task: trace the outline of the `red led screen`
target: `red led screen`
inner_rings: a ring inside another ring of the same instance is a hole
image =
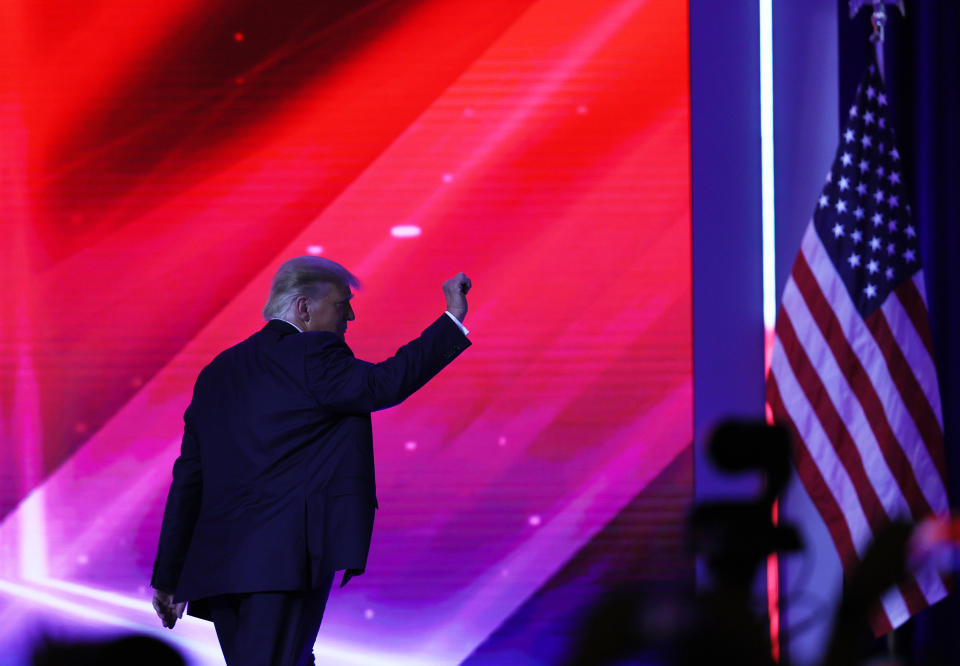
[[[466,322],[474,346],[403,405],[374,415],[379,510],[367,574],[332,595],[316,651],[323,664],[455,664],[467,658],[598,537],[687,450],[692,437],[689,102],[686,4],[660,0],[533,0],[271,3],[177,0],[156,3],[12,1],[0,23],[3,232],[2,277],[2,440],[0,481],[0,645],[15,645],[38,617],[68,618],[81,626],[161,631],[149,605],[149,580],[164,499],[193,381],[211,357],[257,330],[270,278],[282,260],[313,253],[341,262],[362,279],[347,340],[360,359],[386,358],[444,311],[440,282],[462,270],[473,280]],[[191,619],[162,634],[199,663],[218,663],[211,625]],[[683,458],[669,491],[690,492],[689,459]]]

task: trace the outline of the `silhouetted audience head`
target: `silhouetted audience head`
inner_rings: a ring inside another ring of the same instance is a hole
[[[185,660],[174,648],[160,640],[148,636],[131,635],[112,639],[93,641],[72,641],[45,639],[33,652],[32,666],[167,666],[185,666]]]

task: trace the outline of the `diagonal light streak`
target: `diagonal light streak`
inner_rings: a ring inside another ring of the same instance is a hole
[[[222,658],[216,644],[211,644],[173,634],[154,625],[142,623],[111,612],[104,611],[89,605],[66,599],[51,592],[46,592],[31,585],[0,579],[0,592],[37,604],[45,606],[65,614],[79,618],[85,621],[91,621],[155,637],[208,657]]]
[[[482,144],[471,153],[453,173],[454,179],[470,171],[500,147],[507,143],[520,132],[536,110],[544,105],[573,75],[580,68],[644,5],[646,0],[626,0],[615,4],[599,18],[566,51],[562,56],[557,57],[557,64],[545,72],[516,103],[514,110],[506,118],[499,122],[496,128]],[[444,188],[437,188],[426,198],[418,208],[404,218],[403,224],[417,226],[426,211],[435,206],[438,199],[448,191]],[[537,10],[538,6],[528,11],[528,15]]]
[[[178,620],[177,626],[182,628],[180,633],[162,628],[150,603],[111,592],[60,580],[46,579],[29,583],[0,579],[0,592],[53,609],[63,614],[76,617],[86,622],[94,621],[101,624],[155,637],[184,649],[212,664],[222,663],[222,654],[210,623],[187,615]],[[314,652],[322,663],[332,666],[429,666],[431,662],[407,659],[351,645],[344,646],[322,638],[314,647]],[[54,590],[112,607],[106,610],[66,598],[48,590]],[[186,625],[191,631],[189,636],[182,635],[182,629]],[[132,617],[124,611],[135,611]],[[135,619],[144,615],[146,620]]]
[[[612,510],[613,516],[630,502],[639,488],[643,488],[661,472],[683,449],[658,450],[651,443],[665,441],[683,441],[692,434],[686,421],[692,402],[692,385],[689,380],[663,399],[660,404],[639,416],[634,423],[620,430],[612,439],[620,439],[633,445],[624,447],[621,454],[608,462],[602,470],[584,481],[578,491],[571,494],[566,506],[559,510],[556,518],[537,530],[529,540],[479,576],[461,597],[451,620],[432,636],[424,648],[424,653],[448,655],[457,663],[464,659],[569,560],[583,544],[602,530],[606,522],[592,523],[584,535],[584,514],[591,509],[595,512],[600,508]]]

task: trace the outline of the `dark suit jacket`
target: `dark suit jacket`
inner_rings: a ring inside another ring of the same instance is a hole
[[[382,364],[358,360],[342,338],[330,332],[299,332],[288,323],[274,319],[249,338],[220,354],[200,373],[187,411],[181,452],[173,467],[173,479],[167,500],[152,581],[154,588],[174,592],[176,601],[197,600],[224,593],[311,589],[333,571],[346,570],[344,581],[365,569],[377,503],[370,413],[403,402],[471,344],[446,313]]]

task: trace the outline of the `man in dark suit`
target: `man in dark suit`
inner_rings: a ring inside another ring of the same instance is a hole
[[[399,404],[434,376],[470,345],[463,324],[471,281],[461,273],[442,284],[448,311],[388,360],[374,364],[357,359],[344,340],[348,322],[354,320],[350,287],[359,283],[345,268],[328,259],[306,256],[287,260],[275,275],[264,311],[265,327],[251,337],[221,353],[200,373],[187,411],[181,453],[174,465],[153,574],[154,606],[164,625],[172,628],[188,600],[191,614],[213,620],[228,665],[282,666],[314,663],[312,651],[335,571],[344,570],[342,584],[365,570],[376,505],[370,412]]]

